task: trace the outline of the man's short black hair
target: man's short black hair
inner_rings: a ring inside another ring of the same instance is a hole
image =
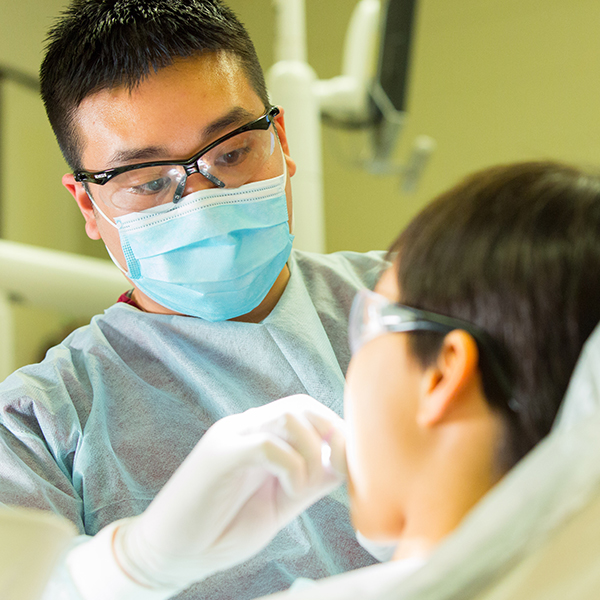
[[[40,71],[42,96],[47,114],[63,154],[73,171],[84,167],[80,164],[81,148],[74,122],[74,114],[80,103],[88,96],[101,90],[122,87],[133,89],[152,72],[173,64],[175,59],[193,57],[205,52],[228,52],[237,58],[251,85],[266,107],[269,103],[263,73],[252,42],[246,30],[234,13],[219,0],[75,0],[61,16],[48,35],[46,53]]]
[[[498,459],[501,470],[509,469],[550,431],[584,342],[600,321],[600,177],[596,173],[553,162],[530,162],[495,167],[476,173],[437,198],[414,219],[392,246],[392,255],[397,257],[398,284],[402,303],[469,321],[490,334],[513,384],[512,403],[500,390],[480,350],[480,366],[487,401],[504,419],[506,435]],[[439,354],[443,335],[418,332],[410,335],[410,349],[423,365],[431,364]]]

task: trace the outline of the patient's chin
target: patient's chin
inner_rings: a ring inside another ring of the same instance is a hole
[[[373,503],[365,502],[361,502],[349,489],[351,506],[350,510],[351,520],[355,531],[359,531],[362,535],[370,541],[385,545],[393,543],[402,535],[404,520],[402,516],[395,510],[379,506],[374,506]]]

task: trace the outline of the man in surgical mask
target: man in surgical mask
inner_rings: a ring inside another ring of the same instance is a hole
[[[131,289],[112,307],[49,351],[44,361],[17,371],[0,385],[0,502],[51,510],[73,521],[83,536],[65,562],[63,596],[71,585],[70,597],[133,598],[160,589],[160,598],[182,591],[180,598],[250,598],[286,588],[299,576],[317,579],[374,562],[358,543],[348,518],[346,494],[337,489],[295,520],[292,516],[339,482],[344,471],[338,417],[342,410],[343,382],[350,356],[346,334],[350,305],[358,288],[372,287],[385,264],[380,253],[316,255],[292,250],[290,177],[296,172],[285,131],[283,108],[271,106],[254,49],[243,26],[221,0],[76,0],[52,28],[41,72],[42,95],[53,130],[71,170],[62,180],[83,213],[87,235],[104,242],[113,261],[129,280]],[[221,418],[251,409],[271,411],[255,430],[248,412],[223,439],[232,441],[218,460],[197,445],[211,425]],[[255,547],[240,547],[236,514],[253,514]],[[253,467],[240,495],[237,466],[242,457]],[[120,582],[119,593],[99,588],[111,571]],[[250,557],[292,519],[261,553]],[[270,404],[288,395],[295,401]]]
[[[256,323],[266,317],[277,303],[289,279],[288,260],[294,240],[287,220],[292,208],[288,174],[293,175],[296,165],[291,161],[283,121],[283,111],[261,100],[238,65],[239,59],[228,52],[217,52],[181,59],[138,84],[134,91],[124,87],[102,90],[87,96],[78,106],[77,119],[83,140],[80,164],[86,167],[64,176],[63,183],[74,196],[86,220],[87,235],[95,239],[103,239],[114,262],[135,286],[130,299],[142,310],[153,313],[190,315],[214,322],[237,318]],[[202,110],[190,98],[202,98]],[[210,72],[210,83],[200,74]]]

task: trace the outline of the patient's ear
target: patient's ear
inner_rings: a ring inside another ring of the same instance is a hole
[[[448,418],[454,410],[461,407],[465,400],[470,399],[472,392],[481,389],[481,383],[478,365],[479,361],[478,347],[473,337],[463,330],[453,330],[445,336],[438,358],[433,364],[425,369],[420,388],[417,422],[422,427],[428,428],[436,425]]]

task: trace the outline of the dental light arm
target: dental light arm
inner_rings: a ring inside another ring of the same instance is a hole
[[[372,123],[369,90],[373,80],[377,54],[377,44],[381,15],[380,0],[361,0],[353,12],[345,40],[343,59],[342,74],[329,80],[316,81],[314,87],[322,113],[325,118],[341,124],[366,126]]]
[[[344,423],[336,414],[309,396],[299,395],[290,397],[222,419],[210,428],[184,462],[145,511],[139,516],[118,521],[106,527],[93,538],[71,551],[66,563],[77,587],[84,600],[164,600],[195,582],[247,560],[263,548],[283,527],[317,500],[329,493],[342,482],[345,469]]]
[[[415,141],[411,153],[404,164],[394,164],[393,154],[407,117],[407,102],[417,0],[361,0],[355,8],[346,38],[342,76],[327,81],[317,82],[316,87],[324,119],[342,129],[362,128],[370,131],[370,149],[362,161],[362,166],[374,174],[399,174],[402,178],[404,191],[414,191],[429,157],[435,147],[435,142],[427,136],[419,136]]]
[[[402,178],[405,191],[414,190],[435,144],[431,138],[419,137],[412,152],[405,164],[394,164],[393,158],[394,149],[406,118],[406,101],[417,0],[360,0],[355,7],[346,36],[341,75],[328,80],[319,80],[307,60],[305,10],[305,0],[273,0],[277,13],[276,26],[275,63],[266,75],[272,100],[286,109],[286,127],[292,154],[298,166],[294,181],[296,246],[305,250],[324,251],[324,225],[321,143],[321,119],[339,128],[349,130],[363,129],[370,133],[368,154],[359,159],[360,166],[376,174],[399,174]]]

